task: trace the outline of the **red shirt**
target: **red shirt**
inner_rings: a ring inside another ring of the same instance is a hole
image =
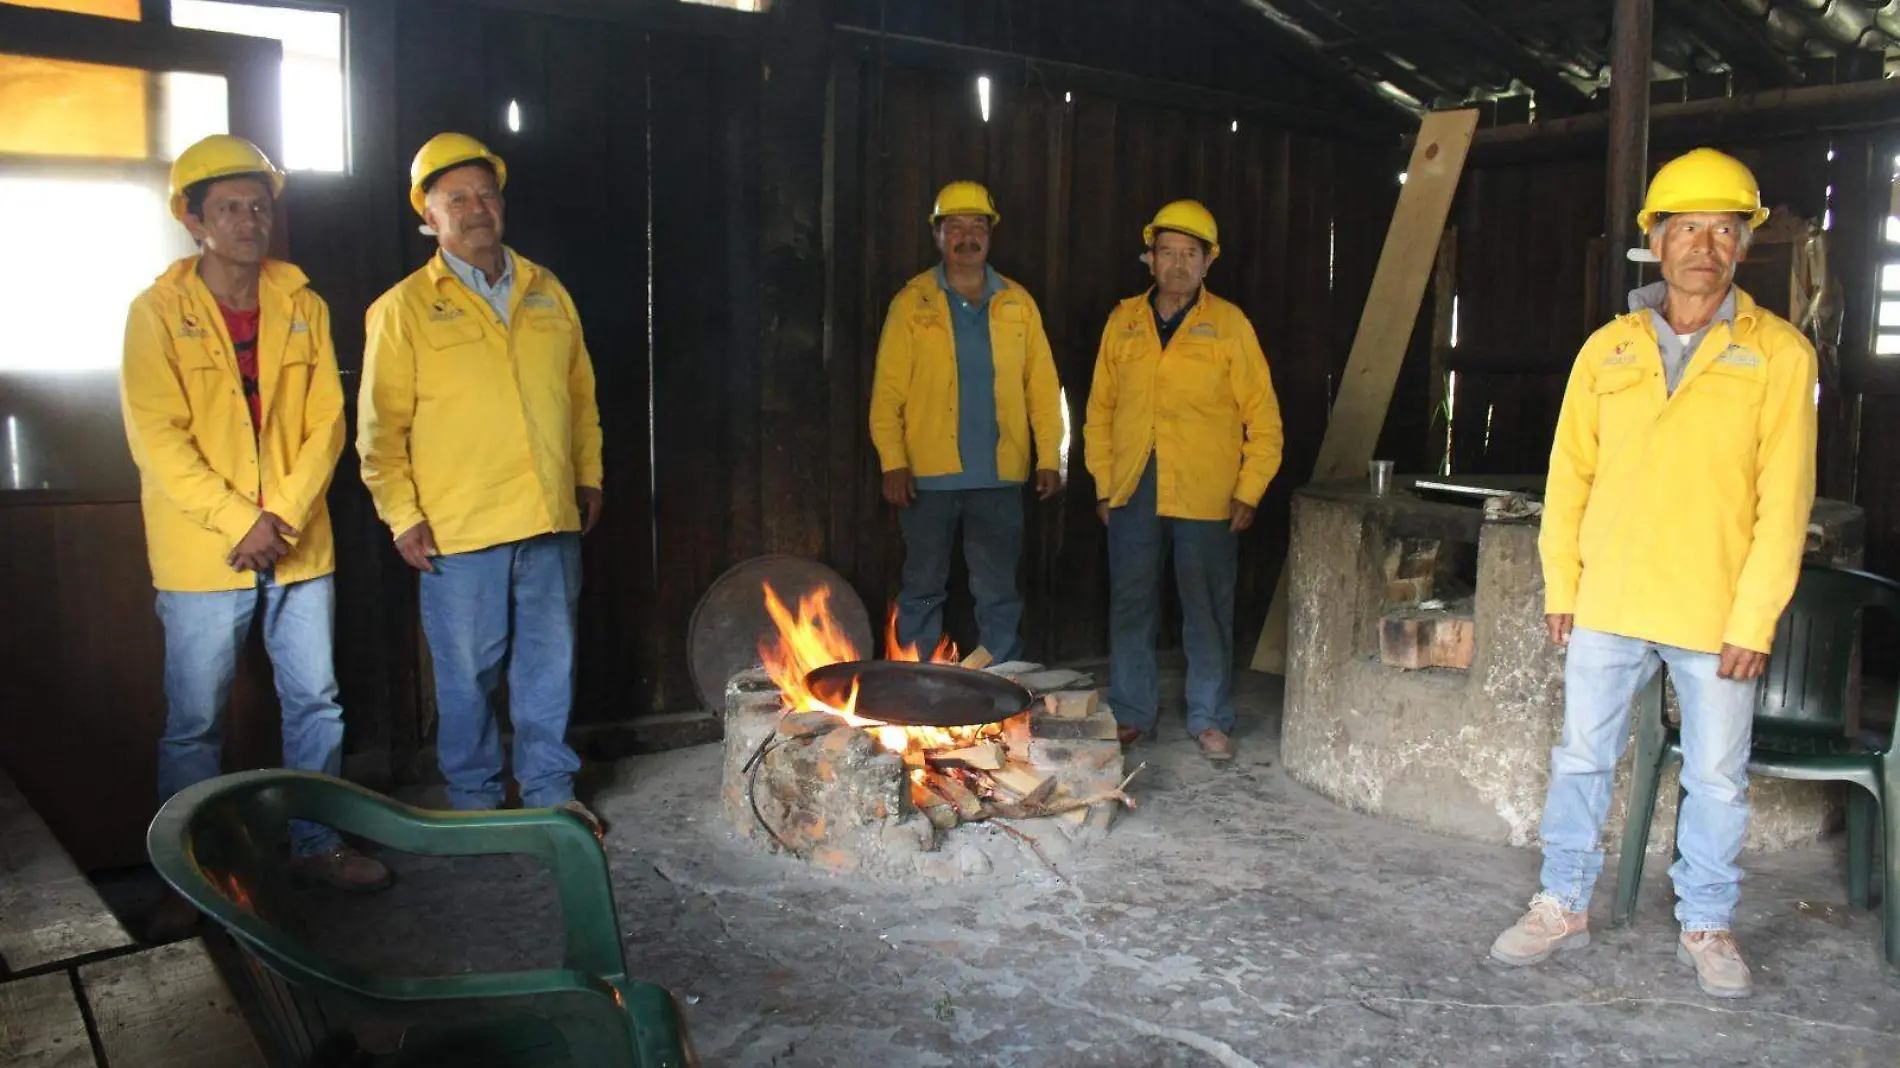
[[[251,412],[254,436],[259,433],[262,419],[258,364],[257,341],[259,318],[259,310],[238,311],[219,305],[233,344],[244,393]]]
[[[262,418],[257,346],[259,310],[238,311],[220,305],[221,312],[233,343],[243,391],[250,410],[254,439],[261,433]],[[263,503],[260,492],[259,505]]]

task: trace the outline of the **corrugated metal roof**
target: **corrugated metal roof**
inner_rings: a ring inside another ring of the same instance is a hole
[[[1264,31],[1298,40],[1363,81],[1421,110],[1472,101],[1529,94],[1540,111],[1566,113],[1602,106],[1596,98],[1608,82],[1612,0],[1234,0],[1259,18]],[[1876,73],[1900,44],[1900,0],[1656,0],[1652,78],[1659,79],[1739,75],[1751,85],[1787,85],[1807,82],[1817,59],[1851,60],[1857,78]]]

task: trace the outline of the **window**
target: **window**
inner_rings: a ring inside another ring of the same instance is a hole
[[[1874,346],[1874,355],[1883,357],[1900,356],[1900,156],[1894,159],[1895,174],[1890,195],[1890,214],[1883,219],[1882,266],[1879,273],[1879,288]]]
[[[0,258],[0,288],[14,309],[31,309],[0,320],[0,489],[55,489],[127,493],[136,487],[136,475],[126,451],[118,410],[116,377],[123,341],[124,310],[171,260],[193,251],[191,240],[169,214],[166,200],[170,161],[180,149],[203,136],[227,129],[227,88],[221,77],[0,54],[0,202],[14,207],[0,216],[0,247],[33,250],[31,255]]]
[[[687,2],[748,12],[765,12],[770,6],[771,0],[683,0]]]
[[[130,21],[139,21],[141,17],[141,0],[4,0],[12,5],[63,11],[73,13],[113,18]]]
[[[283,48],[281,92],[284,157],[279,163],[284,169],[341,172],[347,168],[347,98],[343,59],[343,13],[339,10],[206,0],[172,0],[173,25],[278,40]]]

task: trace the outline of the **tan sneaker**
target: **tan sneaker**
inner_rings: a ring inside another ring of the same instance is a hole
[[[1209,761],[1218,762],[1231,761],[1234,757],[1231,740],[1227,734],[1215,728],[1207,728],[1197,735],[1201,755]]]
[[[1565,909],[1556,897],[1540,892],[1531,901],[1529,911],[1494,941],[1490,953],[1495,960],[1514,966],[1525,966],[1542,962],[1556,953],[1584,948],[1590,941],[1587,911],[1572,912]]]
[[[1677,945],[1677,959],[1695,969],[1700,989],[1709,996],[1721,998],[1738,998],[1750,996],[1752,989],[1752,975],[1731,932],[1727,930],[1682,932]]]
[[[370,893],[386,889],[394,879],[385,865],[340,842],[324,853],[293,857],[289,865],[293,873],[303,877],[323,882],[337,889],[352,893]]]

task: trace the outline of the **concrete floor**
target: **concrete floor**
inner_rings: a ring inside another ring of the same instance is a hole
[[[1343,810],[1288,780],[1276,766],[1279,679],[1241,672],[1239,759],[1225,770],[1202,762],[1173,712],[1164,714],[1164,737],[1132,751],[1150,766],[1131,788],[1142,805],[1085,854],[1056,856],[1060,880],[1025,856],[987,876],[946,885],[880,883],[823,874],[793,860],[741,854],[717,815],[718,747],[707,746],[624,761],[595,799],[606,820],[631,970],[679,993],[706,1064],[728,1068],[846,1068],[1001,1065],[1037,1068],[1299,1065],[1543,1065],[1664,1064],[1893,1065],[1900,1062],[1900,985],[1880,964],[1876,915],[1846,908],[1835,844],[1752,860],[1737,932],[1756,970],[1757,996],[1739,1004],[1706,999],[1674,956],[1668,880],[1652,876],[1635,929],[1597,928],[1590,949],[1527,971],[1489,961],[1489,940],[1518,915],[1534,888],[1537,854],[1434,837]],[[373,899],[323,901],[340,953],[415,975],[553,962],[559,945],[551,890],[530,863],[511,859],[449,860],[396,856],[399,886]],[[998,834],[989,851],[1021,849]],[[1608,878],[1597,898],[1607,916]]]

